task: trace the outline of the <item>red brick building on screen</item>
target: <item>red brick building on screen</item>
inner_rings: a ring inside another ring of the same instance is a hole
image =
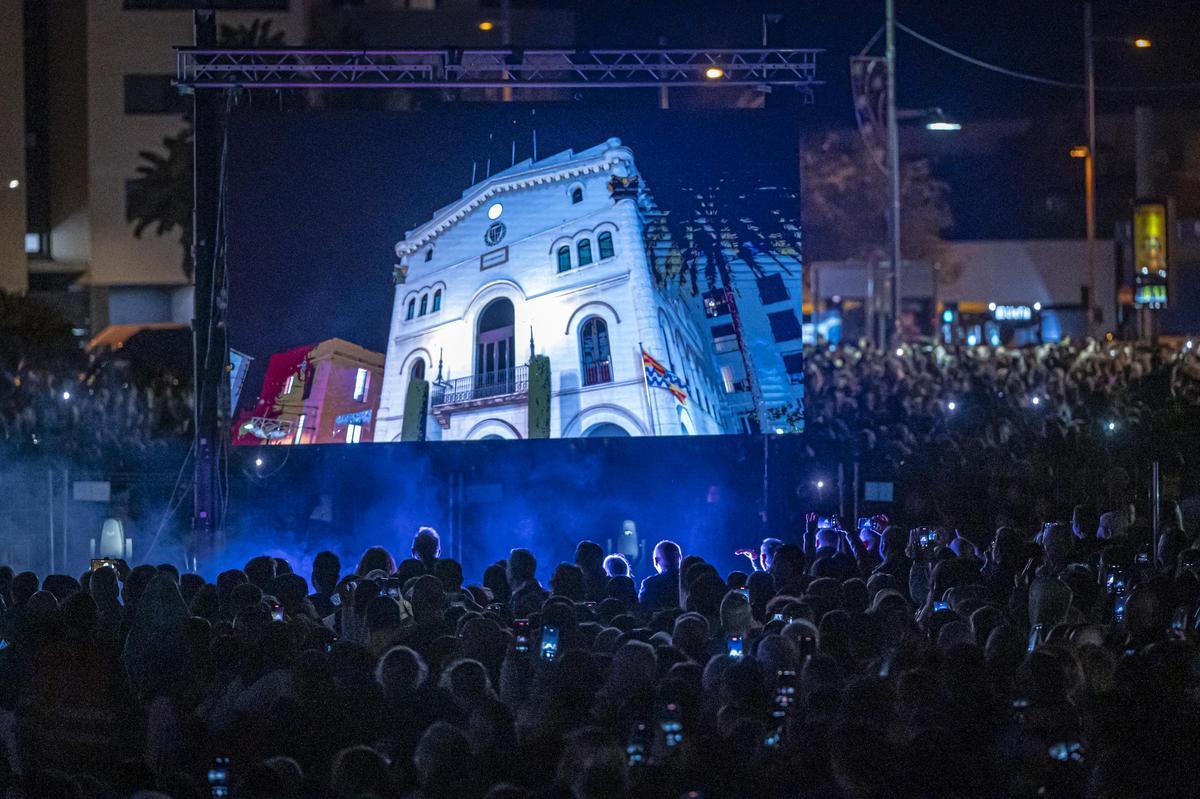
[[[360,443],[373,441],[383,375],[384,355],[340,339],[334,338],[312,345],[297,347],[270,357],[260,393],[253,410],[241,414],[233,432],[235,444],[263,444],[284,445],[303,444]]]

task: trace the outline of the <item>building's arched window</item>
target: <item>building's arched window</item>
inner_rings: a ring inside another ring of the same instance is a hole
[[[564,245],[560,247],[557,253],[557,268],[559,273],[567,271],[571,269],[571,251],[569,246]]]
[[[580,186],[574,186],[571,191],[571,200],[572,204],[580,204],[583,200],[583,188]]]
[[[612,382],[611,356],[607,326],[603,318],[591,317],[584,322],[580,329],[580,339],[581,357],[584,376],[583,385],[588,386]]]
[[[425,316],[428,310],[428,303],[429,299],[428,295],[422,295],[420,302],[419,316]]]
[[[406,320],[411,320],[414,318],[416,307],[416,299],[414,298],[409,300],[406,316]]]
[[[515,390],[515,369],[516,363],[515,340],[515,308],[509,299],[501,297],[491,301],[484,309],[477,322],[476,346],[476,370],[474,378],[474,389],[477,398],[510,394]]]
[[[612,232],[605,231],[600,233],[597,240],[598,243],[599,257],[602,260],[613,257],[615,253]]]
[[[578,261],[580,266],[585,266],[593,262],[591,242],[589,239],[582,239],[578,245]]]
[[[410,380],[423,380],[425,376],[425,363],[423,359],[417,359],[412,366],[410,372]]]
[[[432,312],[436,313],[441,310],[442,297],[442,293],[441,289],[434,291],[432,303]]]
[[[666,331],[665,321],[660,312],[659,326],[666,351],[667,364],[669,369],[674,369],[674,363],[671,350],[670,341]]]

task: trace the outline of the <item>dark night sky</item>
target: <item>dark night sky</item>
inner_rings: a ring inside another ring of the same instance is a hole
[[[853,125],[848,83],[848,59],[859,52],[883,22],[883,0],[796,0],[792,2],[705,0],[609,0],[580,3],[578,40],[581,47],[654,46],[664,34],[669,46],[754,46],[760,43],[762,10],[785,14],[772,46],[812,47],[827,50],[818,60],[820,76],[826,83],[810,116],[816,124]],[[1074,82],[1083,81],[1082,1],[1076,0],[897,0],[897,18],[912,28],[955,49],[1008,68]],[[1134,99],[1172,108],[1200,106],[1200,3],[1196,0],[1098,0],[1093,4],[1096,36],[1149,36],[1155,47],[1142,51],[1117,43],[1101,43],[1096,48],[1097,82],[1102,85],[1130,85],[1199,83],[1193,90],[1152,95],[1102,95],[1101,110],[1129,110]],[[898,39],[898,96],[902,107],[922,108],[939,106],[952,115],[966,119],[1038,114],[1078,99],[1072,91],[1049,88],[989,73],[940,53],[901,33]],[[872,53],[882,55],[882,38]]]
[[[384,352],[393,298],[391,275],[396,241],[470,186],[473,157],[479,161],[478,180],[484,179],[484,159],[493,156],[493,173],[510,165],[515,140],[518,161],[531,156],[533,127],[537,129],[539,158],[570,148],[581,151],[616,135],[632,148],[639,168],[662,206],[679,207],[668,188],[682,178],[720,173],[731,165],[752,184],[798,185],[796,118],[764,112],[660,112],[647,102],[629,109],[614,94],[602,102],[542,106],[463,103],[416,113],[376,111],[238,112],[230,128],[229,197],[230,346],[256,358],[242,394],[242,406],[254,403],[269,355],[336,336]]]

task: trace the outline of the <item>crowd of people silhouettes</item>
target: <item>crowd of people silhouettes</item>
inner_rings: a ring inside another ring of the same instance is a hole
[[[1199,722],[1195,613],[1200,592],[1200,551],[1185,531],[1168,525],[1156,539],[1132,517],[1079,507],[1071,520],[1028,531],[1001,527],[988,542],[975,543],[944,527],[901,528],[878,516],[854,526],[810,514],[804,528],[744,551],[746,569],[725,573],[666,539],[653,549],[653,574],[635,575],[627,561],[586,540],[543,581],[534,553],[517,548],[468,584],[458,561],[442,557],[437,532],[422,527],[400,563],[383,547],[372,547],[348,570],[331,552],[317,554],[308,580],[282,560],[262,555],[209,581],[173,567],[101,562],[80,577],[0,570],[3,648],[0,652],[0,782],[9,797],[265,797],[363,799],[458,797],[732,797],[1195,796],[1200,781],[1189,754]]]

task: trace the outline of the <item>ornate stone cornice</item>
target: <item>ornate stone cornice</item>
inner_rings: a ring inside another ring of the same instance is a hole
[[[633,164],[632,151],[610,139],[610,146],[599,154],[585,156],[581,154],[566,160],[540,166],[534,162],[525,171],[512,174],[500,174],[484,182],[457,201],[439,211],[431,220],[409,231],[395,247],[396,256],[404,258],[422,249],[473,211],[493,198],[505,193],[532,187],[571,180],[588,175],[602,172],[622,164],[632,168]]]

